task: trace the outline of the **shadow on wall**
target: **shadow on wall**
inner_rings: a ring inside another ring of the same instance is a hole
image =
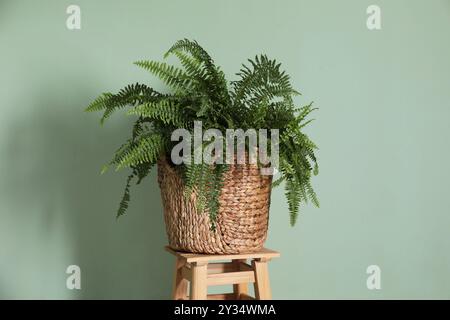
[[[0,1],[0,25],[3,20],[2,18],[6,16],[8,12],[7,10],[8,10],[9,3],[6,1]]]
[[[155,172],[146,181],[132,189],[132,201],[127,215],[115,220],[115,214],[123,189],[127,172],[99,174],[102,165],[110,159],[113,152],[130,133],[130,123],[119,115],[103,128],[98,125],[99,114],[94,115],[82,112],[87,98],[95,95],[91,90],[75,89],[60,82],[42,89],[33,101],[33,111],[10,123],[6,145],[1,147],[3,167],[8,169],[0,182],[2,208],[8,208],[0,237],[2,241],[2,274],[0,286],[3,298],[86,299],[165,299],[170,297],[171,276],[173,260],[163,250],[166,240],[160,196]],[[67,290],[66,285],[66,267],[73,264],[79,265],[81,269],[81,290]]]

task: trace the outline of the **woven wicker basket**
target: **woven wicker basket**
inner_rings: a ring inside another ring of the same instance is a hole
[[[198,213],[196,209],[195,193],[187,200],[183,194],[184,188],[181,178],[173,167],[169,165],[165,159],[161,159],[158,163],[158,180],[161,190],[166,228],[170,247],[177,250],[197,253],[224,254],[251,252],[262,248],[267,236],[272,176],[268,175],[261,175],[258,167],[254,164],[234,165],[224,174],[224,185],[219,199],[220,205],[215,231],[210,230],[210,221],[207,213]]]

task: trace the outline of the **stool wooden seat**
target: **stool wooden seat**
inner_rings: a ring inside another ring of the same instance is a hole
[[[174,300],[204,300],[208,299],[215,300],[244,300],[248,299],[265,300],[271,299],[271,292],[269,280],[268,268],[267,264],[271,259],[281,256],[278,252],[264,248],[259,251],[250,253],[218,255],[188,253],[176,251],[166,245],[166,250],[175,256],[176,258],[172,296]],[[217,285],[226,285],[233,284],[233,293],[215,294],[207,294],[207,287]],[[255,297],[251,297],[248,293],[248,286],[249,282],[254,284]],[[188,297],[188,282],[190,282],[190,293]],[[228,262],[217,262],[223,260],[232,260]],[[246,262],[250,259],[250,265]]]

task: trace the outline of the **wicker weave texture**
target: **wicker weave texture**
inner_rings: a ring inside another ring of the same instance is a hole
[[[160,186],[167,234],[170,247],[176,250],[198,253],[219,254],[245,253],[260,250],[265,242],[267,235],[272,176],[268,175],[261,175],[258,167],[252,164],[238,165],[232,165],[224,177],[224,185],[219,199],[220,205],[215,231],[210,230],[210,220],[207,213],[198,213],[196,209],[195,193],[187,200],[183,194],[184,190],[182,179],[178,174],[163,158],[158,164],[158,181]]]

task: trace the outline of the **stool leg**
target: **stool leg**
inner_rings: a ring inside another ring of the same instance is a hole
[[[188,281],[182,277],[182,269],[185,265],[185,260],[177,257],[176,260],[175,265],[174,276],[172,292],[172,298],[175,300],[186,300],[187,298],[187,289]]]
[[[268,268],[268,259],[261,258],[263,259],[253,260],[252,264],[255,274],[255,284],[254,282],[255,296],[256,300],[271,300],[271,292],[269,279]]]
[[[248,294],[248,283],[241,283],[237,284],[234,284],[233,287],[233,291],[236,300],[239,300],[241,296],[241,294]],[[245,259],[235,259],[237,260],[233,260],[233,263],[236,267],[236,271],[240,271],[242,270],[240,266],[241,263],[246,263],[247,260]]]
[[[191,271],[192,269],[192,280],[190,286],[190,300],[207,300],[207,263],[197,263],[199,262],[192,264]]]

